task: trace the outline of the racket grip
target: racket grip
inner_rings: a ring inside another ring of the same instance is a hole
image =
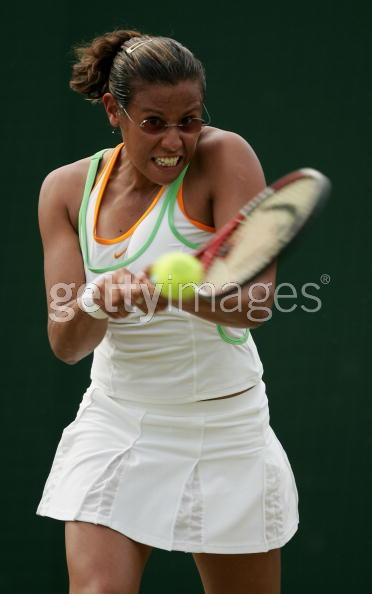
[[[195,257],[199,258],[205,270],[207,270],[215,258],[220,255],[219,252],[222,245],[224,253],[221,255],[225,255],[229,251],[229,247],[227,242],[228,238],[244,217],[244,216],[239,213],[235,218],[227,222],[216,234],[213,239],[209,241],[207,245],[201,248],[195,255]]]

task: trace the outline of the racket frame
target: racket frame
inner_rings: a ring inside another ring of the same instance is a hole
[[[309,216],[300,224],[295,233],[290,239],[274,256],[255,272],[255,274],[239,284],[242,287],[251,281],[266,268],[295,240],[299,233],[318,213],[325,203],[329,196],[331,185],[330,180],[323,174],[317,170],[312,168],[301,168],[290,173],[282,177],[273,183],[266,187],[240,209],[238,213],[217,231],[211,239],[194,253],[194,256],[200,260],[203,265],[205,271],[207,271],[228,239],[239,225],[246,220],[251,213],[260,205],[282,188],[301,179],[311,178],[317,183],[314,190],[317,194],[317,202]],[[236,290],[233,286],[231,289],[218,293],[214,293],[214,297],[222,297],[227,296]],[[213,296],[206,295],[201,291],[198,293],[207,299],[212,299]],[[227,284],[232,281],[226,281]]]

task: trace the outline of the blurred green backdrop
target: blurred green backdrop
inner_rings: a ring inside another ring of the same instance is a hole
[[[67,592],[63,523],[34,515],[63,428],[73,419],[82,394],[89,381],[90,358],[71,368],[55,359],[48,346],[41,243],[37,223],[38,191],[47,172],[117,142],[100,107],[93,107],[68,89],[73,44],[121,26],[175,37],[189,47],[206,65],[208,88],[207,103],[214,125],[238,132],[252,144],[262,162],[268,182],[299,166],[312,166],[323,170],[333,181],[332,201],[294,252],[280,262],[279,282],[292,282],[299,291],[303,283],[314,282],[323,307],[317,314],[308,314],[299,306],[312,304],[302,296],[297,299],[298,308],[291,313],[275,313],[272,321],[254,334],[263,360],[273,427],[286,450],[295,473],[300,499],[300,526],[297,535],[282,549],[284,594],[343,594],[370,589],[367,493],[370,433],[369,308],[372,285],[368,267],[371,247],[370,118],[371,7],[367,2],[325,1],[320,3],[231,1],[135,3],[66,1],[62,3],[9,3],[2,17],[3,215],[2,232],[5,262],[2,295],[3,368],[1,375],[4,476],[1,494],[3,511],[0,589],[5,594],[62,594]],[[141,594],[203,593],[191,555],[154,550],[144,575]]]

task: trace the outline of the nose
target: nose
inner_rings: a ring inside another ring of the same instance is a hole
[[[160,142],[160,146],[164,149],[171,153],[176,153],[182,146],[182,139],[180,129],[176,126],[170,126],[165,129]]]

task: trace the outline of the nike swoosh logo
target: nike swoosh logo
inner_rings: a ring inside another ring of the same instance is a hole
[[[119,252],[114,253],[114,258],[119,258],[123,255],[124,255],[127,250],[127,248],[125,248],[125,249]]]

